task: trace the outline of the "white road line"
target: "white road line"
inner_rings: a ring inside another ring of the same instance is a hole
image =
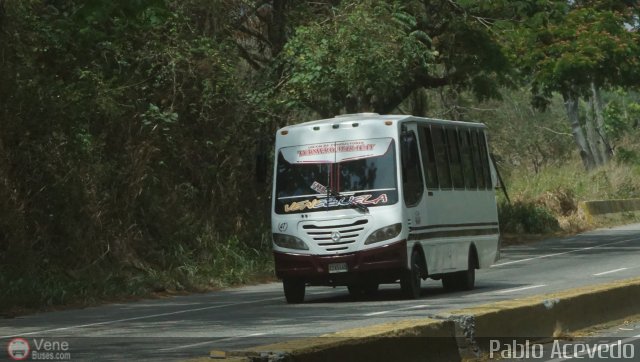
[[[191,344],[161,349],[157,351],[164,352],[168,351],[179,350],[204,345],[211,344],[219,342],[251,337],[258,336],[266,335],[266,333],[253,333],[248,335],[242,336],[230,337],[213,340],[202,342]]]
[[[507,293],[520,291],[532,289],[536,288],[545,287],[546,285],[547,284],[543,284],[541,285],[534,285],[525,287],[515,288],[497,291],[496,293],[501,294],[505,294]]]
[[[368,317],[370,316],[373,316],[385,314],[390,312],[392,311],[380,311],[382,312],[377,312],[365,314],[363,315]]]
[[[237,337],[231,337],[229,338],[220,339],[216,340],[213,340],[197,343],[179,346],[177,347],[173,347],[161,349],[157,350],[160,352],[164,352],[183,349],[200,346],[203,345],[211,344],[216,342],[230,340],[230,339],[239,338]]]
[[[283,299],[281,296],[272,298],[250,301],[230,303],[222,305],[217,305],[199,308],[180,310],[181,311],[168,312],[142,316],[99,322],[57,328],[30,332],[6,336],[0,336],[0,339],[5,339],[30,335],[44,334],[45,333],[62,331],[96,326],[107,325],[121,322],[125,322],[137,320],[147,319],[166,316],[182,314],[206,310],[215,309],[237,305],[258,303],[266,301]]]
[[[415,305],[417,306],[413,306],[395,309],[391,310],[375,312],[374,312],[362,315],[367,317],[381,315],[389,313],[394,312],[405,310],[415,309],[428,307],[428,305]]]
[[[528,261],[545,258],[562,255],[576,252],[590,250],[595,248],[627,242],[637,240],[639,239],[628,239],[624,240],[615,242],[602,244],[584,248],[576,249],[564,252],[557,253],[544,255],[540,256],[517,260],[501,263],[495,264],[491,266],[492,268],[501,266],[514,264],[522,262]]]
[[[593,276],[599,276],[613,273],[621,271],[628,269],[628,268],[624,267],[626,268],[621,268],[613,270],[603,272],[599,273],[593,274]]]
[[[310,295],[320,295],[336,293],[338,291],[332,290],[328,291],[316,292],[307,293]]]

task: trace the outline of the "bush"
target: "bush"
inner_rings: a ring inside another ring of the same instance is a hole
[[[623,164],[629,164],[634,165],[640,164],[640,157],[636,151],[631,149],[631,150],[627,149],[623,147],[619,147],[616,152],[615,159],[618,163]]]
[[[506,233],[526,233],[533,234],[553,232],[560,229],[559,223],[550,210],[545,207],[541,206],[529,201],[516,201],[512,203],[501,202],[498,208],[501,232]]]

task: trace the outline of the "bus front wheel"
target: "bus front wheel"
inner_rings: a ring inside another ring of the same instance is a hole
[[[411,268],[405,271],[400,281],[402,291],[405,297],[411,299],[416,299],[420,297],[421,287],[421,257],[418,250],[413,250],[411,257]]]
[[[286,301],[290,304],[295,304],[304,302],[305,290],[305,282],[301,280],[293,279],[283,279],[283,287]]]

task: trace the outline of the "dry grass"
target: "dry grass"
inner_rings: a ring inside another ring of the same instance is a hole
[[[541,234],[547,234],[551,231],[557,233],[575,233],[599,227],[632,222],[637,220],[637,216],[631,214],[618,217],[607,217],[589,221],[581,213],[578,206],[581,201],[633,198],[640,198],[640,164],[632,163],[613,162],[603,167],[589,172],[584,170],[579,160],[575,159],[558,167],[548,167],[533,175],[527,170],[511,170],[507,185],[512,196],[512,205],[501,204],[501,208],[528,205],[524,214],[501,212],[501,223],[506,226],[527,224],[535,226],[529,230],[515,228],[502,230],[507,233],[518,233],[520,238],[522,233]],[[552,215],[557,221],[560,230],[545,230],[537,225],[548,225],[548,222],[539,218],[547,218],[548,214]],[[503,219],[514,216],[519,220]]]

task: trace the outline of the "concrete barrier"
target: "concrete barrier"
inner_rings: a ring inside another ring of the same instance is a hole
[[[379,361],[451,361],[481,358],[487,352],[490,340],[520,339],[525,338],[537,339],[561,336],[568,332],[640,313],[640,277],[606,284],[575,289],[569,291],[500,302],[437,314],[424,319],[402,321],[353,329],[312,338],[303,338],[231,352],[212,351],[212,357],[216,356],[225,361],[326,361],[356,360]]]
[[[640,211],[640,199],[618,199],[614,200],[601,200],[580,202],[578,206],[581,213],[590,221],[596,216],[605,216],[610,214],[614,214],[626,212],[635,212]]]
[[[437,320],[426,318],[418,320],[406,320],[372,326],[357,328],[310,338],[303,338],[226,353],[224,361],[301,361],[305,362],[344,361],[423,361],[427,359],[431,361],[456,361],[461,359],[458,350],[458,344],[455,337],[455,326],[452,320]]]
[[[640,277],[606,284],[574,289],[569,291],[500,302],[449,312],[441,316],[456,321],[457,333],[466,337],[458,340],[465,342],[459,346],[462,356],[468,358],[478,357],[482,351],[487,352],[490,340],[538,339],[564,336],[569,332],[640,313]]]

